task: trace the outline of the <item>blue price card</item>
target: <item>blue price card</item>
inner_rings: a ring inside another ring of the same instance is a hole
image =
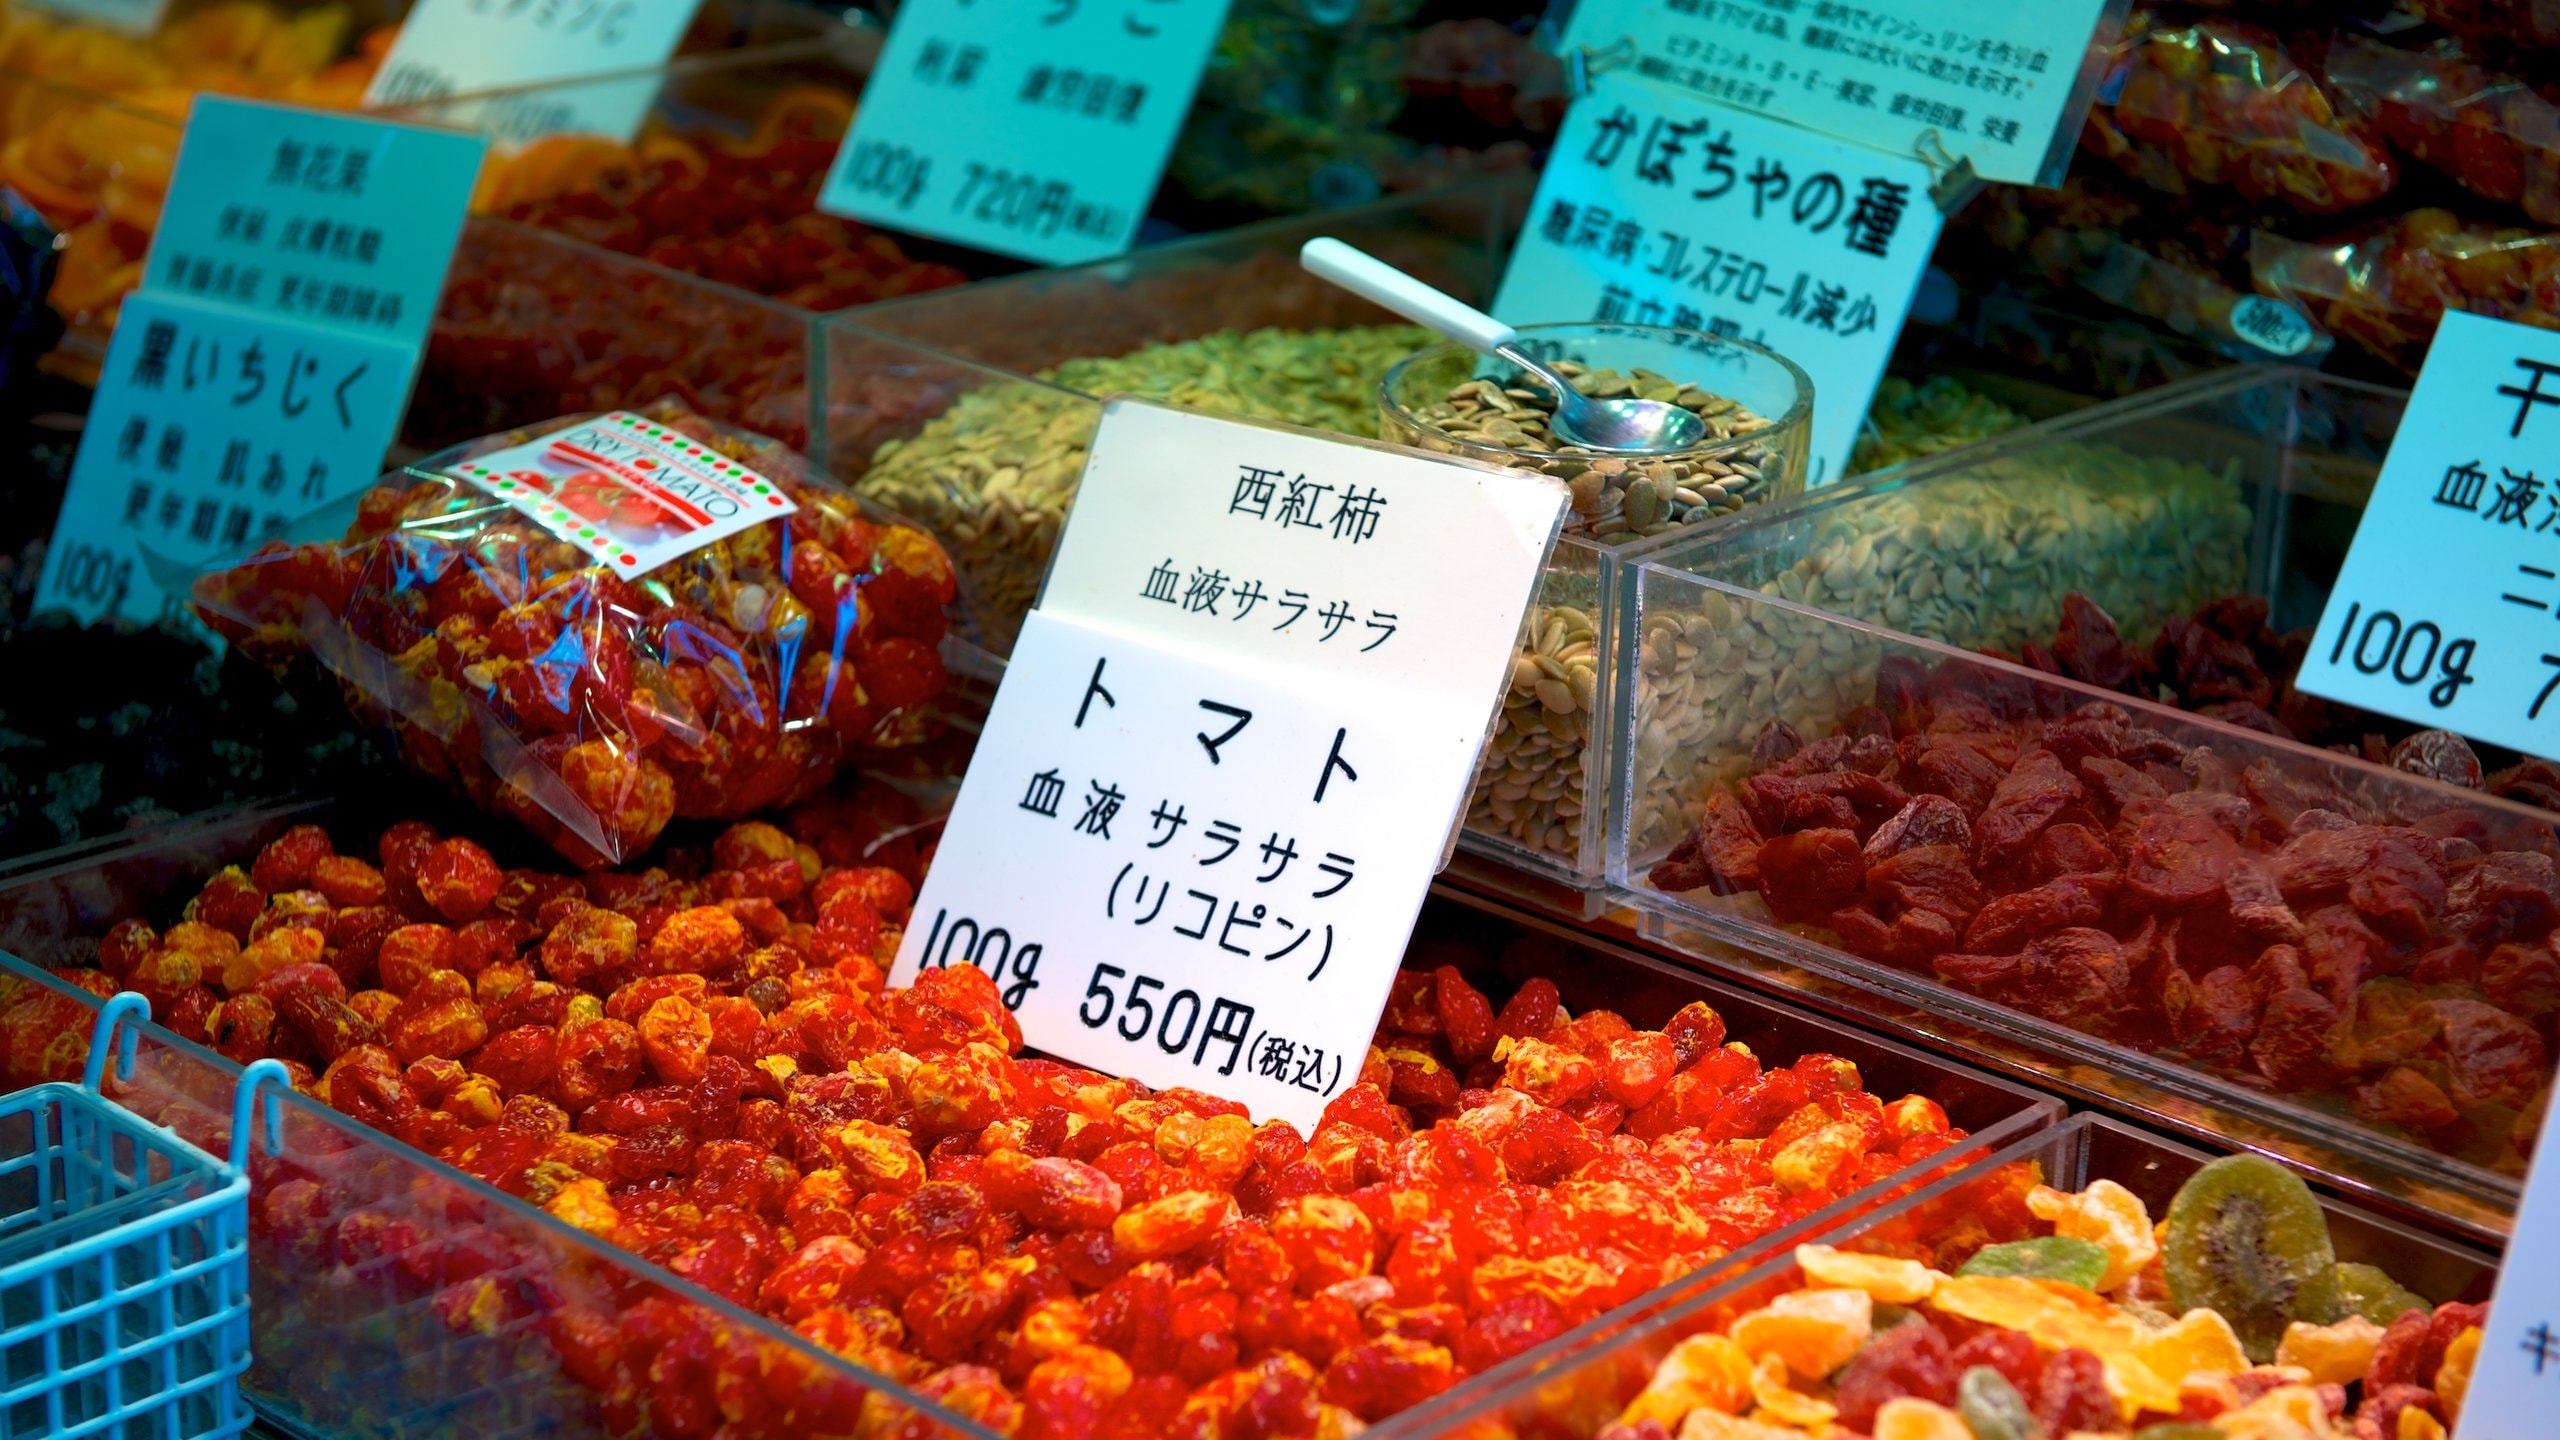
[[[157,30],[169,6],[169,0],[24,0],[28,8],[135,36],[148,36]]]
[[[1942,225],[1925,165],[1739,110],[1707,105],[1640,79],[1609,73],[1570,108],[1492,308],[1512,325],[1596,321],[1658,325],[1755,341],[1795,361],[1812,376],[1815,394],[1809,478],[1817,484],[1843,477],[1860,428]]]
[[[1987,180],[2058,184],[2107,58],[2101,40],[2116,33],[2128,0],[2034,0],[2030,3],[1985,4],[1980,0],[1865,0],[1861,3],[1736,3],[1732,0],[1574,0],[1563,37],[1565,47],[1631,55],[1636,74],[1705,99],[1760,112],[1899,155],[1928,154],[1966,160]]]
[[[2435,337],[2298,677],[2298,688],[2325,697],[2545,757],[2560,757],[2560,333],[2449,311]]]
[[[283,529],[292,518],[359,490],[375,479],[403,408],[415,351],[403,344],[144,291],[125,300],[39,582],[37,608],[68,610],[86,623],[110,615],[147,622],[183,605],[183,597],[165,595],[151,577],[150,556],[180,564],[213,558]]]
[[[901,6],[852,126],[820,195],[820,208],[855,219],[1042,263],[1070,263],[1115,255],[1127,250],[1154,194],[1226,13],[1226,0],[1034,0],[1028,5],[981,4],[968,0],[910,0]]]
[[[144,276],[142,289],[416,349],[424,342],[465,217],[485,143],[482,137],[206,94],[195,99]]]

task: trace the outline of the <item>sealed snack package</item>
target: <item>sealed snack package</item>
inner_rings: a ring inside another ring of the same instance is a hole
[[[197,611],[228,639],[272,663],[315,660],[337,676],[353,707],[393,726],[403,758],[493,812],[519,820],[581,865],[621,864],[645,850],[673,818],[731,819],[793,803],[825,784],[849,750],[909,745],[925,737],[946,678],[939,651],[957,584],[948,557],[929,534],[816,478],[784,447],[664,405],[645,413],[607,412],[470,443],[393,473],[357,500],[354,521],[332,538],[342,506],[196,580]]]
[[[2395,183],[2394,161],[2371,121],[2343,111],[2312,73],[2296,62],[2273,31],[2212,20],[2177,29],[2153,29],[2151,16],[2139,15],[2130,21],[2083,129],[2082,146],[2163,195],[2188,195],[2198,187],[2228,187],[2254,203],[2277,204],[2304,214],[2333,214],[2377,200]]]
[[[2334,48],[2326,69],[2332,84],[2361,113],[2371,116],[2396,148],[2484,199],[2517,206],[2538,224],[2560,226],[2560,107],[2517,79],[2447,55],[2399,50],[2362,40],[2345,39]]]
[[[2477,225],[2442,209],[2426,207],[2330,242],[2300,242],[2261,232],[2253,238],[2250,263],[2259,292],[2288,301],[2326,330],[2349,339],[2414,376],[2443,314],[2448,307],[2560,330],[2560,238],[2520,229]]]

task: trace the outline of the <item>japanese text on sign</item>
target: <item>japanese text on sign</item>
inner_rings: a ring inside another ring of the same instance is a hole
[[[636,134],[658,90],[659,78],[617,74],[664,65],[689,24],[700,0],[420,0],[403,24],[366,94],[368,107],[432,105],[436,122],[479,130],[511,142],[553,133],[595,133],[628,140]],[[538,93],[483,95],[483,93],[561,81]]]
[[[2560,1392],[2560,1309],[2552,1303],[2556,1280],[2560,1280],[2560,1138],[2560,1126],[2545,1122],[2541,1130],[2484,1324],[2483,1332],[2452,1440],[2497,1440],[2548,1433],[2555,1392]]]
[[[1987,178],[2028,183],[2057,174],[2088,100],[2091,39],[2121,16],[2125,0],[2050,0],[1990,7],[1964,0],[1898,0],[1853,4],[1829,0],[1576,0],[1563,43],[1602,50],[1632,38],[1636,75],[1705,99],[1760,112],[1897,155],[1915,155],[1925,136]]]
[[[2442,322],[2300,672],[2298,685],[2311,693],[2544,756],[2560,756],[2560,493],[2560,335],[2451,311]]]
[[[972,963],[991,975],[1033,1046],[1159,1086],[1195,1085],[1306,1127],[1358,1072],[1371,1028],[1463,797],[1533,578],[1563,510],[1563,490],[1466,464],[1115,401],[1107,410],[1042,606],[1028,618],[902,948],[894,980],[929,967]],[[1337,647],[1260,623],[1274,609],[1260,600],[1240,633],[1210,599],[1175,608],[1129,580],[1151,568],[1138,542],[1199,556],[1206,573],[1293,574],[1374,600],[1388,628],[1356,631],[1346,613]],[[1305,526],[1279,520],[1289,481],[1362,497],[1369,523]],[[1399,624],[1417,632],[1410,655],[1382,648]]]
[[[951,0],[913,0],[900,9],[861,108],[821,195],[821,208],[871,222],[1037,261],[1063,263],[1117,254],[1128,248],[1160,176],[1225,13],[1225,0],[1036,0],[1030,11]]]
[[[197,301],[142,292],[128,298],[119,319],[40,583],[40,601],[91,621],[109,615],[147,622],[162,615],[164,600],[141,559],[145,550],[175,560],[203,560],[281,531],[293,518],[372,482],[392,436],[412,359],[408,349],[388,342],[220,313]]]
[[[144,287],[259,315],[415,346],[424,343],[466,211],[484,142],[475,137],[209,95],[194,102],[170,191],[146,264]]]
[[[1777,350],[1812,373],[1816,392],[1811,473],[1815,483],[1840,477],[1941,225],[1924,165],[1836,141],[1745,112],[1703,106],[1641,82],[1605,75],[1570,110],[1492,309],[1513,324],[1583,321],[1649,324],[1755,341]]]

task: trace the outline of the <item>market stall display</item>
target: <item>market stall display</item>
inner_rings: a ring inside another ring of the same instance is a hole
[[[1800,1221],[1830,1224],[1833,1200],[1924,1180],[2045,1120],[2022,1092],[1666,967],[1465,918],[1429,925],[1372,1050],[1311,1138],[1190,1091],[1156,1093],[1017,1051],[997,989],[976,969],[929,972],[911,991],[880,989],[913,876],[879,866],[829,864],[789,829],[751,823],[669,856],[673,870],[579,876],[501,868],[473,842],[406,821],[359,854],[340,854],[330,832],[289,814],[244,821],[201,858],[244,858],[210,879],[137,852],[91,870],[0,889],[11,946],[68,963],[69,988],[13,972],[0,1038],[13,1078],[78,1061],[79,1045],[51,1043],[65,1008],[119,982],[157,993],[193,1064],[281,1054],[329,1104],[579,1228],[992,1428],[1133,1427],[1275,1405],[1279,1433],[1302,1433],[1328,1412],[1383,1420],[1654,1288]],[[731,1405],[735,1373],[715,1353],[697,1370],[614,1363],[677,1342],[661,1306],[601,1315],[512,1281],[487,1302],[560,1350],[569,1373],[668,1434],[687,1404]],[[380,1254],[325,1196],[288,1183],[260,1197],[288,1252]],[[447,1257],[492,1241],[428,1228],[413,1241]],[[177,881],[100,934],[146,876]],[[266,967],[308,934],[318,955]],[[323,1387],[337,1367],[315,1356],[303,1365]]]
[[[763,437],[723,429],[673,406],[558,420],[533,431],[494,436],[395,473],[366,494],[211,572],[196,585],[198,613],[228,640],[282,667],[315,662],[342,682],[357,713],[391,726],[403,759],[494,813],[525,823],[578,863],[600,866],[637,857],[675,817],[731,819],[792,804],[826,783],[847,751],[910,745],[926,737],[945,678],[940,647],[957,580],[931,537],[812,478],[791,453]],[[556,479],[527,468],[520,449],[549,437],[571,467]],[[618,477],[655,469],[671,483],[654,491]],[[625,465],[597,457],[598,450],[631,451]]]

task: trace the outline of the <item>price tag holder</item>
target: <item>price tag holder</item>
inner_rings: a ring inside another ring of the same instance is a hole
[[[147,260],[143,288],[257,316],[279,318],[414,349],[424,344],[462,226],[486,141],[482,137],[206,94],[195,99],[181,143],[175,172]]]
[[[418,104],[540,85],[541,92],[490,95],[438,110],[437,120],[516,142],[554,133],[597,133],[628,142],[636,135],[655,98],[662,77],[651,73],[666,63],[689,26],[701,0],[420,0],[407,16],[364,97],[368,108]]]
[[[123,303],[48,552],[37,603],[91,621],[110,615],[143,622],[182,611],[182,597],[163,595],[144,560],[204,561],[280,530],[294,517],[370,485],[397,430],[486,144],[481,137],[203,94],[195,100],[140,288]]]
[[[1759,112],[1895,154],[1939,154],[1968,161],[1986,179],[2026,183],[2060,183],[2103,59],[2090,43],[2102,26],[2112,35],[2127,0],[1864,0],[1576,0],[1562,35],[1564,48],[1633,48],[1635,73],[1702,98]]]
[[[253,316],[193,299],[144,291],[129,296],[121,310],[39,583],[38,607],[68,610],[84,623],[111,616],[144,623],[179,612],[183,597],[165,597],[148,575],[144,552],[178,561],[202,561],[283,529],[290,519],[374,481],[401,414],[415,351],[392,341]]]
[[[1122,400],[1108,405],[1040,606],[1028,617],[891,973],[903,985],[927,967],[975,963],[993,977],[1034,1048],[1160,1087],[1193,1086],[1311,1130],[1326,1104],[1357,1079],[1371,1033],[1468,786],[1529,597],[1568,500],[1553,481],[1275,426],[1224,421]]]
[[[1604,74],[1570,108],[1492,308],[1512,324],[1576,321],[1635,322],[1752,339],[1802,365],[1815,381],[1811,478],[1815,484],[1841,477],[1942,225],[1925,165],[1742,111],[1704,104],[1624,74]]]
[[[1129,248],[1165,167],[1226,14],[1226,0],[1034,0],[1030,7],[981,4],[969,0],[909,0],[899,9],[850,131],[821,192],[819,208],[863,221],[1045,264],[1075,263],[1120,254]]]
[[[2444,315],[2296,681],[2313,694],[2541,756],[2560,756],[2560,464],[2560,333],[2450,310]]]
[[[140,37],[156,32],[168,9],[169,0],[22,0],[29,8],[75,22],[91,24],[120,33]]]

